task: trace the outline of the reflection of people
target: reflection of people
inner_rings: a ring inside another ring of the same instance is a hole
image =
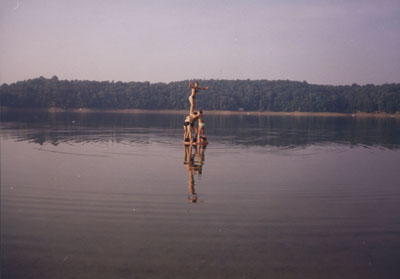
[[[192,203],[196,203],[198,198],[197,199],[197,194],[195,192],[195,187],[194,175],[193,171],[190,171],[188,184],[189,186],[189,191],[188,200]]]
[[[198,146],[194,147],[192,145],[188,146],[183,147],[185,148],[185,152],[184,163],[186,166],[187,171],[189,172],[188,189],[189,192],[188,199],[191,203],[196,203],[198,199],[197,195],[195,191],[195,186],[194,173],[201,175],[202,173],[202,169],[204,162],[205,151],[205,147],[201,148],[203,147]],[[193,148],[195,149],[193,153]]]
[[[191,89],[191,95],[189,96],[190,108],[190,114],[192,114],[194,113],[195,103],[196,93],[200,90],[206,90],[209,88],[207,87],[202,87],[204,88],[199,87],[199,83],[197,81],[193,83],[195,84],[193,86],[190,80],[189,82],[189,86]]]

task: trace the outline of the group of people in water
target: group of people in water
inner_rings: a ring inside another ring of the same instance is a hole
[[[189,80],[189,88],[191,88],[191,95],[189,96],[190,108],[189,115],[187,115],[184,121],[184,141],[185,145],[207,145],[208,141],[205,132],[205,125],[203,117],[203,111],[201,110],[195,111],[196,97],[197,92],[201,90],[207,90],[209,87],[199,87],[199,83],[197,81],[193,84]],[[198,124],[198,128],[195,124],[197,120]]]
[[[209,87],[199,87],[199,83],[197,81],[193,84],[189,80],[189,86],[191,89],[191,93],[189,97],[190,107],[189,115],[186,116],[184,123],[184,139],[185,149],[184,164],[189,174],[188,186],[189,190],[188,199],[191,203],[197,203],[198,199],[195,189],[195,183],[194,174],[201,175],[204,162],[205,152],[208,142],[205,132],[205,125],[203,117],[203,111],[201,110],[195,111],[196,97],[197,92],[201,90],[207,90]],[[196,128],[196,122],[199,122]]]

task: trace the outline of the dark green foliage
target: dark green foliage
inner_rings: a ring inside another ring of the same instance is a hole
[[[208,86],[209,90],[199,92],[196,99],[197,103],[196,107],[208,110],[280,111],[325,112],[381,112],[394,113],[400,111],[400,84],[368,85],[362,86],[355,84],[348,86],[313,85],[306,82],[255,80],[200,80],[200,86]],[[188,97],[191,91],[188,87],[188,81],[149,84],[149,82],[120,82],[74,81],[59,80],[55,75],[52,79],[40,78],[17,82],[9,85],[3,84],[0,88],[0,106],[19,107],[50,107],[75,108],[138,109],[189,109]]]

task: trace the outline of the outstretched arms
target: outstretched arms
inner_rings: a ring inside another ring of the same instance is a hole
[[[191,81],[189,79],[189,88],[195,89],[198,90],[206,90],[209,88],[207,87],[198,87],[198,83],[196,81],[194,86],[193,86]]]

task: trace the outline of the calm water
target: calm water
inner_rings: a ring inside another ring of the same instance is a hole
[[[1,278],[304,278],[400,278],[400,119],[295,117],[211,116],[205,115],[206,129],[210,143],[206,149],[185,149],[182,143],[182,115],[137,114],[9,113],[2,112],[1,118]]]

